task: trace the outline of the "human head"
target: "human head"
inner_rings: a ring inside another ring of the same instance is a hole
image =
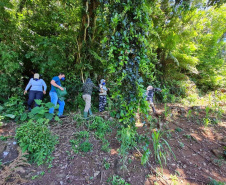
[[[153,88],[153,86],[149,85],[147,88],[147,90],[152,90]]]
[[[34,75],[34,79],[37,79],[38,81],[39,77],[40,77],[38,73],[35,73]]]
[[[59,79],[64,81],[65,79],[65,74],[63,73],[59,73],[58,78],[59,76]]]
[[[106,83],[105,79],[101,79],[100,83],[102,84],[100,85],[105,85],[105,81]]]
[[[87,78],[86,83],[91,83],[93,81],[89,78]]]

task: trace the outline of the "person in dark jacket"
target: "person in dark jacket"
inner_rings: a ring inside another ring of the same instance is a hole
[[[83,85],[82,88],[83,96],[82,96],[84,101],[85,101],[84,117],[85,118],[87,119],[88,113],[88,111],[90,115],[92,115],[91,106],[91,97],[93,89],[94,88],[98,90],[100,89],[96,86],[94,84],[89,77]]]
[[[34,74],[34,78],[31,78],[25,89],[24,94],[25,95],[30,87],[29,95],[28,104],[28,110],[31,111],[31,106],[33,102],[35,99],[39,99],[42,100],[43,98],[43,94],[46,94],[46,91],[47,87],[45,81],[41,79],[39,79],[39,75],[40,74],[36,73]],[[35,105],[36,106],[37,106],[36,102]]]
[[[154,106],[153,99],[154,93],[157,91],[161,91],[159,92],[163,91],[159,88],[152,88],[154,87],[150,85],[150,86],[147,87],[146,96],[147,96],[146,100],[149,101],[150,105],[151,106],[154,113],[156,113],[155,107]]]

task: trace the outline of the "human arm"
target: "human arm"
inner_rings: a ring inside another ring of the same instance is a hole
[[[52,79],[50,83],[52,84],[50,85],[54,85],[52,86],[59,88],[62,92],[64,89],[62,87],[56,84],[55,80]]]
[[[98,87],[94,84],[92,84],[93,88],[97,89],[95,90],[100,90],[100,87]]]
[[[154,88],[154,91],[161,91],[159,92],[163,91],[159,88]]]
[[[30,79],[29,82],[26,87],[24,92],[24,96],[26,94],[28,89],[30,88],[32,84],[31,83],[32,79]]]
[[[47,94],[46,93],[47,86],[44,80],[42,80],[42,86],[44,87],[43,94]]]

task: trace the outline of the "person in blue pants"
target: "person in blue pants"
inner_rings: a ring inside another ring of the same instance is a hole
[[[57,76],[53,77],[50,83],[51,83],[51,89],[49,94],[51,99],[51,103],[52,103],[56,106],[58,102],[59,106],[59,110],[58,114],[59,118],[62,118],[67,117],[63,115],[64,110],[65,102],[60,100],[58,97],[56,90],[56,88],[58,88],[63,91],[64,90],[61,86],[61,81],[64,81],[65,79],[65,74],[63,73],[61,73]],[[49,113],[53,114],[54,112],[54,107],[53,107],[49,109]]]

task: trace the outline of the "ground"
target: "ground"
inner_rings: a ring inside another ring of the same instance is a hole
[[[110,152],[105,152],[101,151],[102,141],[96,138],[91,133],[90,140],[94,148],[86,153],[84,152],[74,153],[71,147],[70,141],[78,130],[86,130],[85,125],[78,125],[72,113],[60,123],[51,123],[50,127],[53,133],[59,136],[59,143],[53,153],[54,158],[52,162],[52,166],[44,165],[38,166],[34,164],[21,165],[14,172],[14,177],[16,173],[20,179],[15,184],[38,185],[61,185],[65,184],[80,185],[95,184],[93,185],[107,184],[111,184],[113,175],[117,175],[122,178],[128,183],[132,185],[167,184],[188,184],[192,185],[209,184],[211,178],[217,181],[226,182],[226,162],[223,154],[223,150],[226,144],[226,116],[222,115],[220,121],[216,119],[216,115],[210,114],[209,120],[216,124],[203,125],[203,118],[206,118],[206,112],[204,107],[183,107],[179,105],[168,105],[168,110],[164,109],[164,105],[157,105],[160,116],[155,117],[155,124],[141,123],[145,121],[139,113],[137,116],[137,132],[150,137],[154,130],[159,129],[165,132],[164,137],[168,142],[177,158],[175,160],[170,153],[167,157],[167,164],[162,167],[155,161],[153,147],[149,146],[152,152],[147,165],[141,165],[141,154],[139,148],[129,151],[127,167],[127,170],[121,170],[121,158],[118,153],[118,148],[121,146],[116,137],[118,127],[114,126],[112,132],[107,135],[107,138],[110,143]],[[18,155],[16,142],[13,137],[9,137],[6,141],[1,141],[0,154],[0,158],[5,166],[0,173],[0,178],[8,165],[13,163],[13,159]],[[13,122],[10,122],[0,129],[1,136],[14,136],[17,125]],[[9,179],[7,184],[13,184],[13,179]],[[109,119],[106,112],[104,118]],[[1,179],[0,184],[6,184]],[[6,151],[10,153],[4,157]]]

